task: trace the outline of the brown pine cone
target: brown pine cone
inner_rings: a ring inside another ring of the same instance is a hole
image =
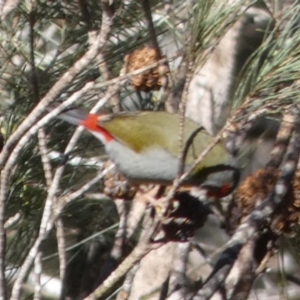
[[[269,168],[265,169],[260,169],[245,179],[240,185],[234,194],[233,200],[229,207],[229,213],[227,217],[228,229],[231,233],[235,230],[236,226],[242,222],[245,217],[249,215],[252,211],[268,197],[272,191],[279,177],[279,171],[274,168]],[[283,204],[275,210],[272,216],[271,227],[272,231],[277,234],[291,234],[293,229],[298,223],[300,215],[300,170],[298,170],[295,175],[293,183],[293,190],[288,193],[285,197],[285,200]]]
[[[135,196],[137,190],[135,186],[130,186],[128,182],[125,177],[118,172],[114,167],[113,169],[108,172],[104,177],[104,194],[113,199],[120,198],[122,198],[130,200]],[[109,161],[105,163],[105,168],[108,168],[112,163]]]
[[[159,90],[166,82],[167,76],[169,72],[168,64],[163,64],[147,70],[142,73],[132,77],[131,82],[133,86],[136,90],[148,92],[152,90]],[[123,75],[134,71],[151,65],[157,62],[161,59],[159,52],[154,48],[147,46],[143,48],[135,50],[131,53],[125,56],[123,69],[122,74]]]

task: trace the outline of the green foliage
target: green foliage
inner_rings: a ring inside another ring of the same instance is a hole
[[[299,29],[299,21],[298,16],[300,8],[296,3],[292,9],[286,11],[284,15],[276,21],[275,27],[267,34],[264,41],[257,51],[251,57],[244,69],[234,98],[235,106],[237,106],[244,102],[246,98],[250,99],[246,108],[249,113],[259,109],[267,108],[268,114],[275,114],[281,112],[292,104],[298,104],[300,95],[298,85],[300,61],[299,57],[300,49],[300,38],[297,32]]]

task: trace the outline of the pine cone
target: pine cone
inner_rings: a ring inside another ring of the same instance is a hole
[[[147,70],[142,73],[132,77],[131,82],[133,86],[136,90],[148,92],[152,90],[159,90],[166,82],[167,74],[169,73],[169,69],[167,64],[163,64],[156,67]],[[154,48],[147,46],[142,49],[138,49],[129,54],[125,56],[123,70],[122,74],[126,74],[134,71],[151,65],[157,62],[161,59],[159,52]]]
[[[274,168],[268,168],[266,169],[259,169],[253,174],[247,177],[239,186],[234,195],[233,201],[229,207],[229,213],[227,217],[229,230],[231,232],[243,221],[244,217],[248,216],[251,212],[269,196],[273,189],[279,177],[279,171]],[[271,227],[272,231],[278,234],[291,234],[294,227],[298,223],[300,215],[300,170],[297,170],[293,183],[293,189],[285,196],[285,200],[283,204],[275,210],[272,216]]]
[[[136,191],[137,191],[135,187],[129,185],[129,184],[125,177],[121,175],[115,168],[111,170],[104,176],[104,194],[113,199],[120,198],[122,198],[130,200],[135,196]],[[109,161],[105,163],[105,168],[109,167],[112,163]]]
[[[278,213],[276,216],[275,222],[276,228],[276,232],[279,233],[283,232],[288,235],[293,236],[295,232],[294,230],[295,226],[299,223],[300,215],[300,170],[297,170],[294,177],[293,184],[293,189],[291,193],[287,195],[287,198],[291,200],[288,203],[284,202],[281,207],[278,208]],[[279,213],[282,211],[284,213]]]

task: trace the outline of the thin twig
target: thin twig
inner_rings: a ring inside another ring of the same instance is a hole
[[[124,256],[124,248],[126,240],[127,223],[128,217],[128,212],[130,208],[130,203],[124,199],[116,199],[114,201],[116,205],[118,211],[119,217],[119,224],[118,229],[116,233],[113,245],[109,256],[103,264],[100,271],[100,277],[102,281],[107,278],[109,274],[113,271]]]
[[[129,297],[132,286],[134,279],[139,267],[139,263],[138,263],[131,268],[126,275],[125,279],[122,286],[119,291],[117,296],[116,300],[125,300]]]
[[[59,272],[60,278],[62,285],[61,297],[64,297],[63,292],[64,294],[65,278],[66,268],[67,264],[66,247],[66,242],[65,237],[64,226],[62,218],[59,217],[55,222],[56,234],[57,244],[59,263]]]
[[[257,263],[255,260],[254,255],[255,245],[256,247],[257,236],[254,236],[245,244],[241,250],[230,271],[224,283],[224,288],[226,292],[227,297],[231,299],[233,298],[238,299],[247,299],[249,294],[251,290],[252,284],[256,277],[255,270]]]
[[[173,262],[169,280],[169,285],[168,290],[169,290],[167,299],[185,299],[186,293],[186,287],[187,279],[186,275],[188,263],[188,257],[191,249],[191,245],[190,241],[185,243],[177,243],[175,246],[175,252],[176,250],[175,258]]]
[[[42,265],[42,254],[39,250],[34,260],[34,295],[33,299],[36,300],[40,300],[41,298],[41,289],[42,291],[41,284]]]
[[[65,272],[66,268],[66,253],[65,251],[66,247],[64,233],[64,229],[62,219],[59,218],[55,223],[56,227],[56,232],[57,244],[58,248],[59,260],[60,278],[62,283],[64,283]],[[47,188],[50,189],[52,182],[52,170],[50,161],[48,156],[48,152],[46,142],[47,137],[46,136],[43,129],[39,129],[38,133],[39,143],[44,172],[46,180]],[[39,259],[42,259],[39,257],[38,255]]]
[[[158,54],[158,58],[160,59],[162,57],[159,45],[157,40],[157,36],[155,30],[155,26],[154,26],[152,17],[151,8],[149,1],[150,0],[142,0],[142,4],[148,27],[148,30],[149,32],[152,45],[153,48],[155,48]]]
[[[286,152],[290,139],[291,138],[294,126],[293,122],[295,121],[294,116],[289,114],[285,114],[281,122],[281,125],[278,134],[276,138],[275,146],[274,146],[270,156],[271,156],[270,160],[267,165],[269,167],[273,167],[278,168]]]
[[[36,10],[35,8],[36,4],[34,1],[30,1],[29,25],[30,31],[29,35],[30,51],[31,78],[34,102],[37,103],[40,97],[38,79],[36,71],[35,56],[34,49],[35,33],[34,29],[36,14]],[[34,300],[41,300],[41,275],[43,271],[42,262],[42,253],[43,252],[39,251],[36,256],[34,262]],[[49,170],[48,158],[46,153],[46,145],[45,138],[43,135],[43,129],[39,129],[38,136],[39,140],[39,144],[41,152],[43,166],[45,174],[46,180],[48,179],[51,183],[52,176],[51,171],[50,167],[50,173],[48,172]]]
[[[101,74],[102,81],[107,81],[113,77],[112,73],[107,61],[105,54],[102,52],[100,52],[95,59],[97,65]],[[95,41],[95,32],[91,26],[90,21],[90,16],[87,4],[85,0],[81,0],[82,13],[87,23],[88,33],[89,44],[92,45]],[[106,94],[110,93],[111,95],[109,101],[112,107],[113,112],[121,112],[121,102],[119,93],[119,89],[114,89],[113,86],[109,86]],[[101,9],[106,10],[106,14],[112,18],[113,18],[113,14],[109,3],[103,4]]]
[[[16,213],[15,215],[11,217],[5,222],[4,226],[5,230],[6,230],[15,225],[20,219],[21,215],[20,213]]]
[[[41,156],[41,159],[45,176],[46,182],[46,184],[48,188],[51,186],[52,180],[52,169],[50,160],[48,156],[47,141],[47,137],[44,130],[42,128],[38,130],[38,138],[39,148]]]

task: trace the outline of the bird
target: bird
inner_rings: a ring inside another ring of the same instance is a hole
[[[182,123],[182,115],[170,113],[163,111],[146,111],[126,112],[107,114],[92,114],[83,110],[74,108],[63,111],[58,118],[77,126],[81,125],[101,141],[109,158],[114,162],[118,170],[133,185],[146,184],[153,184],[170,185],[177,177],[182,165],[182,171],[188,170],[193,164],[196,159],[214,140],[199,124],[185,117],[182,142],[180,142],[179,134]],[[236,160],[226,149],[223,143],[217,143],[202,161],[197,164],[183,182],[183,186],[200,186],[207,191],[208,196],[221,198],[231,193],[238,183],[240,171],[237,165]],[[183,147],[183,158],[180,157],[181,143]]]

